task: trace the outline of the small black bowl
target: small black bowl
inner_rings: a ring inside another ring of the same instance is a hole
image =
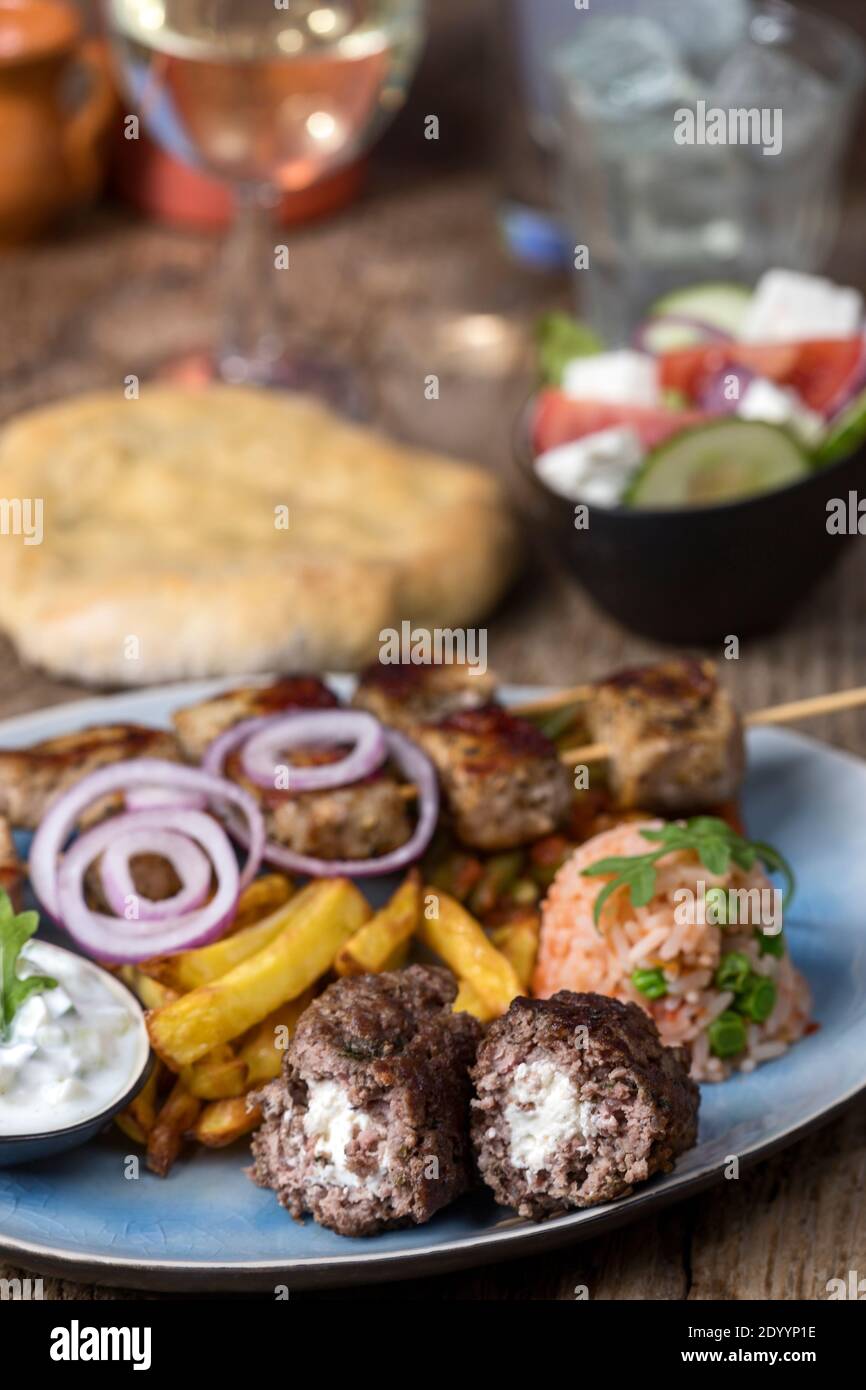
[[[138,1035],[136,1063],[130,1074],[128,1082],[103,1108],[64,1128],[9,1135],[0,1134],[0,1169],[51,1157],[89,1142],[121,1111],[135,1098],[150,1076],[155,1060],[151,1051],[144,1016],[134,996],[121,981],[106,971],[94,961],[87,959],[85,963],[88,969],[99,974],[105,986],[128,1010]],[[55,952],[78,955],[50,943]]]
[[[656,641],[682,644],[719,642],[731,634],[740,638],[767,633],[783,624],[795,608],[839,560],[851,536],[828,534],[827,501],[866,489],[866,448],[787,487],[742,500],[713,506],[650,510],[589,506],[587,530],[575,528],[575,504],[551,492],[535,474],[527,406],[518,424],[515,452],[521,495],[538,514],[571,568],[596,602],[625,626]]]

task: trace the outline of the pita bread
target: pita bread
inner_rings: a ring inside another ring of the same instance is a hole
[[[424,627],[464,626],[477,620],[497,599],[512,570],[515,537],[495,479],[478,469],[403,446],[335,416],[314,400],[260,390],[217,386],[195,392],[145,385],[138,401],[107,391],[72,399],[17,417],[0,434],[0,497],[43,499],[43,543],[26,545],[20,536],[0,536],[0,622],[25,658],[53,672],[87,681],[131,684],[242,672],[356,667],[376,655],[381,630],[407,620]]]

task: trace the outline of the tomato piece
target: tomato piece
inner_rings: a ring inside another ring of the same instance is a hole
[[[845,393],[864,358],[864,344],[860,338],[815,340],[792,344],[767,344],[733,343],[697,346],[662,354],[659,359],[662,388],[680,391],[690,400],[700,400],[703,391],[722,371],[740,366],[748,368],[757,375],[794,390],[805,404],[815,411],[826,413]]]
[[[834,405],[842,399],[849,389],[854,376],[860,373],[864,358],[864,343],[860,338],[846,340],[818,340],[800,345],[797,362],[785,381],[786,385],[793,389],[810,408],[821,413],[831,413]]]
[[[739,366],[746,367],[757,375],[778,382],[784,382],[796,364],[799,348],[791,345],[713,344],[682,349],[662,355],[660,359],[660,378],[663,389],[677,390],[691,400],[700,400],[703,391],[724,371]]]
[[[688,426],[701,423],[710,418],[705,412],[694,410],[674,411],[658,408],[631,406],[607,402],[575,400],[553,387],[539,392],[535,405],[532,432],[535,453],[540,454],[557,446],[609,428],[627,425],[634,429],[645,448],[650,449]]]

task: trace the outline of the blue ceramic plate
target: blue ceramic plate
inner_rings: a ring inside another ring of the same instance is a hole
[[[277,1283],[297,1287],[402,1278],[522,1255],[589,1237],[693,1193],[721,1178],[729,1154],[746,1164],[779,1149],[830,1116],[866,1086],[866,763],[794,734],[758,729],[749,735],[750,768],[745,789],[744,812],[751,832],[778,845],[796,867],[799,888],[786,926],[794,959],[811,982],[819,1031],[752,1074],[703,1088],[699,1144],[675,1168],[619,1202],[534,1225],[508,1215],[483,1196],[462,1200],[423,1227],[362,1240],[346,1240],[314,1225],[294,1223],[267,1192],[254,1187],[245,1176],[246,1145],[219,1152],[195,1152],[161,1181],[146,1172],[130,1174],[128,1142],[115,1130],[70,1154],[0,1172],[0,1252],[30,1268],[104,1282],[171,1291],[273,1289]],[[14,719],[0,725],[0,745],[21,745],[100,722],[127,720],[166,723],[171,709],[219,688],[213,682],[92,700]]]

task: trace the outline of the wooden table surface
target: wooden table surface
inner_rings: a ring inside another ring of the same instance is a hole
[[[540,309],[569,302],[566,282],[517,270],[498,245],[495,223],[497,182],[479,114],[478,73],[483,66],[480,2],[470,24],[458,0],[442,2],[433,41],[410,105],[378,154],[367,193],[355,206],[330,222],[291,234],[293,272],[275,277],[287,325],[355,362],[364,380],[371,416],[395,433],[484,463],[508,476],[510,425],[526,391],[528,329]],[[866,1267],[866,1104],[860,1102],[814,1136],[708,1193],[622,1231],[547,1256],[429,1280],[296,1298],[570,1299],[582,1284],[593,1298],[666,1299],[822,1298],[828,1278]],[[6,330],[0,337],[0,419],[34,403],[97,385],[119,385],[129,371],[145,377],[163,357],[206,341],[215,331],[217,243],[211,238],[161,229],[107,204],[48,242],[0,258],[0,294]],[[489,662],[503,678],[520,682],[573,683],[659,651],[618,628],[594,607],[553,561],[542,538],[527,526],[525,574],[489,625]],[[866,682],[866,546],[854,543],[839,569],[784,632],[742,646],[740,660],[725,664],[724,676],[743,708]],[[0,651],[0,718],[87,693],[24,667],[5,644]],[[834,270],[836,277],[863,284],[866,268],[859,258],[866,213],[853,185]],[[850,713],[810,727],[810,732],[866,756],[866,714]],[[144,1294],[47,1279],[48,1298],[136,1298]],[[469,350],[477,314],[493,332],[485,350]],[[423,140],[423,117],[431,111],[441,115],[440,142]],[[425,401],[422,380],[432,371],[442,379],[440,400]],[[0,1278],[21,1273],[0,1263]]]

